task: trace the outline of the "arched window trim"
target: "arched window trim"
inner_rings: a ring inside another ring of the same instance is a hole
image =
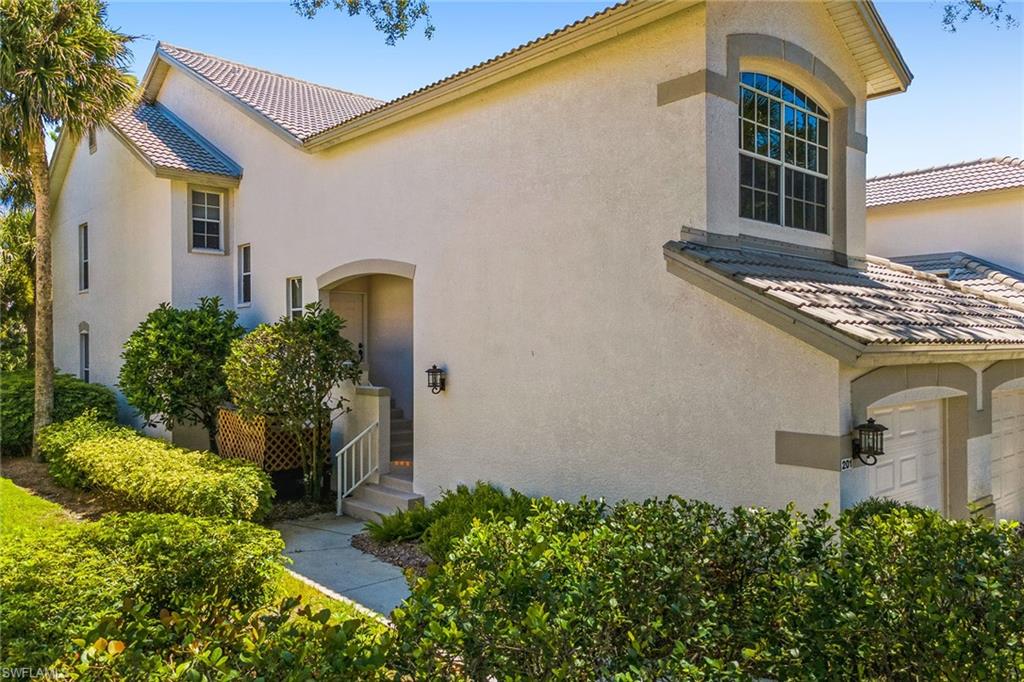
[[[759,71],[742,71],[740,75],[738,99],[739,159],[739,217],[826,235],[830,234],[829,167],[830,113],[801,90],[782,79]]]

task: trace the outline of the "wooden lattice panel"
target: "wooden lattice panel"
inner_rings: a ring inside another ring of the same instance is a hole
[[[219,450],[222,456],[250,461],[268,472],[284,471],[302,467],[301,454],[294,437],[276,427],[263,416],[250,421],[243,420],[236,411],[222,408],[218,413],[218,432],[217,439]],[[325,451],[329,449],[330,434],[328,429],[323,435],[322,444]]]

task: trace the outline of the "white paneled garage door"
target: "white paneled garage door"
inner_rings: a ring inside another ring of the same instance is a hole
[[[1024,521],[1024,390],[993,392],[992,412],[991,461],[992,493],[997,518]]]
[[[885,456],[879,457],[876,465],[868,468],[871,495],[910,503],[943,512],[941,412],[941,400],[930,400],[869,409],[869,415],[889,429],[885,434]]]

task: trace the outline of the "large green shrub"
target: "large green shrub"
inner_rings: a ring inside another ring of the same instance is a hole
[[[104,492],[126,509],[160,512],[176,512],[196,516],[259,520],[268,514],[272,506],[273,490],[269,476],[257,467],[247,462],[225,459],[211,453],[185,450],[156,439],[129,433],[124,429],[108,429],[82,419],[67,427],[69,432],[82,434],[86,438],[62,452],[54,471],[59,480]],[[59,452],[69,443],[62,426],[47,433],[47,453]]]
[[[249,679],[304,682],[311,680],[358,680],[389,679],[385,665],[391,638],[389,632],[369,619],[336,620],[327,609],[315,611],[291,598],[267,608],[245,611],[217,599],[198,598],[180,610],[155,616],[152,608],[132,603],[116,615],[103,618],[85,635],[77,639],[73,650],[54,668],[71,679],[90,680],[132,679]]]
[[[792,512],[743,509],[725,512],[709,504],[673,499],[619,504],[609,512],[598,503],[566,504],[536,501],[540,513],[523,523],[507,520],[477,525],[452,548],[449,559],[418,580],[404,608],[395,613],[399,646],[398,667],[415,676],[466,679],[1013,679],[1024,671],[1024,541],[1013,525],[995,525],[987,521],[951,522],[930,511],[896,508],[846,515],[834,524],[823,510],[808,516]]]
[[[148,424],[160,424],[172,429],[179,424],[200,425],[208,431],[210,450],[217,452],[217,411],[229,398],[223,366],[232,343],[245,333],[238,324],[236,311],[221,308],[219,297],[207,298],[203,297],[195,308],[177,309],[164,302],[150,313],[131,335],[124,346],[118,383],[127,401],[141,413]]]
[[[440,499],[428,507],[418,507],[405,511],[398,511],[375,522],[368,522],[366,526],[368,533],[375,539],[383,542],[421,539],[424,551],[436,561],[442,561],[446,557],[454,542],[469,532],[475,521],[487,522],[496,519],[512,519],[520,523],[532,514],[532,499],[514,490],[507,494],[491,484],[479,482],[472,488],[460,484],[455,491],[446,490]]]
[[[0,441],[5,455],[12,456],[27,454],[31,447],[34,404],[34,377],[31,369],[0,374]],[[78,416],[89,410],[94,410],[98,418],[113,421],[117,416],[117,403],[113,392],[105,386],[87,383],[67,374],[57,374],[54,380],[54,399],[53,422],[61,422]]]
[[[6,543],[0,553],[0,592],[3,596],[0,623],[3,639],[0,648],[0,667],[44,667],[60,656],[73,637],[82,636],[97,621],[117,614],[127,600],[145,605],[153,611],[181,608],[198,596],[214,595],[241,608],[256,607],[270,597],[280,570],[283,545],[277,533],[246,522],[200,519],[177,515],[129,514],[110,515],[94,523],[69,524],[58,529],[20,537],[18,542]]]

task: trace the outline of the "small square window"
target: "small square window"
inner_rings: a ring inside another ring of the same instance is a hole
[[[222,200],[222,193],[216,192],[192,189],[190,193],[190,207],[191,225],[190,246],[194,250],[223,252],[224,244],[223,234],[224,222],[221,208]]]

